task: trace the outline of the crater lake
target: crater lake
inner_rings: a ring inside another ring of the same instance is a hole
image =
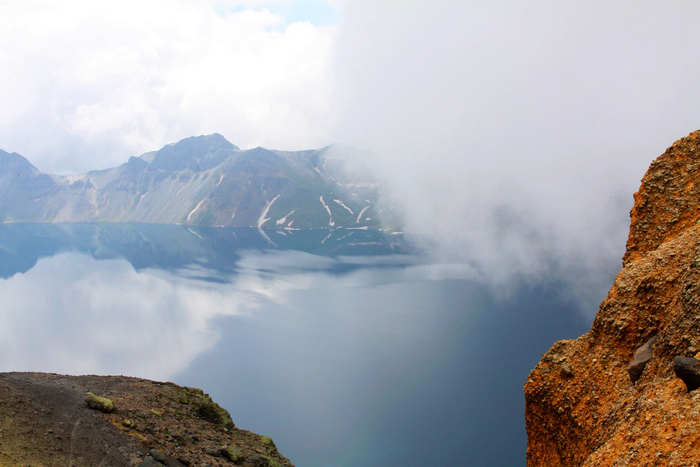
[[[555,340],[578,337],[589,329],[595,309],[583,311],[565,281],[512,279],[499,287],[482,282],[468,264],[435,260],[429,249],[413,247],[401,237],[368,230],[262,230],[251,228],[208,228],[146,224],[4,224],[0,226],[0,292],[3,304],[0,316],[0,371],[36,371],[71,374],[112,374],[134,376],[201,388],[229,411],[237,427],[271,436],[280,451],[297,466],[450,465],[507,466],[525,465],[524,383],[529,372]],[[606,290],[600,291],[590,301],[601,301]]]

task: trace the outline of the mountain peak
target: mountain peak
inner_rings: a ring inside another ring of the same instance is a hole
[[[261,147],[242,151],[217,133],[188,138],[134,158],[117,167],[76,176],[49,176],[38,171],[24,158],[16,154],[0,153],[0,220],[7,222],[83,222],[87,221],[164,223],[224,227],[255,227],[263,229],[302,229],[335,228],[372,229],[381,228],[380,213],[395,226],[399,219],[390,208],[377,208],[378,186],[365,184],[345,172],[341,164],[332,161],[326,164],[326,150],[286,151],[272,151]]]
[[[157,151],[150,165],[148,170],[179,170],[190,169],[194,171],[206,170],[218,164],[234,151],[238,152],[239,148],[231,143],[218,133],[189,137],[178,142],[167,145]]]
[[[14,152],[10,153],[0,149],[0,174],[11,172],[18,172],[16,173],[26,175],[31,174],[33,175],[39,173],[38,169],[34,166],[24,157]]]

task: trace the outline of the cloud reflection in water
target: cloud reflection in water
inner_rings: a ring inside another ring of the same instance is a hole
[[[120,374],[165,380],[183,370],[203,351],[211,347],[219,336],[213,318],[249,314],[264,303],[286,303],[290,291],[308,289],[350,287],[378,280],[365,278],[368,272],[339,275],[325,272],[336,268],[341,260],[296,251],[258,252],[251,251],[243,254],[237,265],[238,274],[223,279],[218,271],[195,265],[174,271],[148,268],[137,271],[128,261],[121,259],[98,260],[84,253],[68,252],[40,259],[32,269],[0,280],[0,293],[4,303],[0,329],[0,367],[5,371],[41,371],[75,374]],[[375,257],[367,265],[382,259]]]
[[[0,368],[4,371],[41,371],[77,374],[123,374],[201,387],[229,410],[239,426],[273,436],[280,450],[300,465],[339,465],[402,464],[443,465],[466,454],[473,466],[495,459],[502,465],[516,465],[525,448],[522,408],[522,382],[541,354],[557,338],[574,337],[582,332],[573,310],[577,308],[556,283],[493,288],[478,282],[476,272],[465,264],[437,263],[412,255],[332,257],[291,250],[240,249],[225,266],[206,255],[166,261],[136,253],[126,259],[97,259],[86,253],[71,252],[40,257],[35,266],[0,279],[4,307],[0,320]],[[508,362],[508,373],[494,371],[493,362]],[[135,252],[154,251],[138,241]]]
[[[90,373],[135,375],[155,379],[164,379],[187,366],[198,353],[211,345],[216,335],[208,323],[214,316],[239,314],[240,310],[254,307],[254,297],[226,285],[171,275],[164,271],[144,270],[138,273],[127,260],[98,260],[81,253],[65,253],[39,260],[33,269],[0,281],[0,292],[4,302],[0,335],[0,364],[5,371],[41,371],[78,374]]]

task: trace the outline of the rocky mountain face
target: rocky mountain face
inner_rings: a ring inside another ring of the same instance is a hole
[[[397,224],[390,208],[382,209],[378,204],[378,188],[375,183],[351,178],[342,166],[350,150],[336,145],[321,149],[295,152],[275,151],[260,148],[241,150],[219,134],[188,138],[153,152],[130,158],[124,165],[110,169],[93,171],[79,175],[50,175],[42,173],[21,155],[0,151],[0,222],[128,222],[178,224],[205,226],[254,227],[263,229],[326,228],[390,228]]]
[[[700,392],[689,383],[688,371],[699,377],[700,338],[700,134],[700,130],[678,141],[653,163],[644,177],[631,212],[631,226],[622,268],[607,297],[601,304],[591,330],[579,339],[556,342],[528,377],[525,387],[528,443],[527,460],[529,466],[580,466],[697,465],[700,460]]]

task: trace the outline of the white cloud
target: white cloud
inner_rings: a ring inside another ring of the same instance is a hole
[[[283,149],[306,149],[337,141],[373,149],[377,157],[369,161],[408,205],[409,227],[429,234],[454,250],[462,250],[494,271],[551,272],[551,253],[573,264],[621,256],[632,197],[650,161],[678,138],[696,129],[700,120],[700,66],[693,58],[700,45],[695,23],[700,5],[687,2],[635,1],[602,2],[493,2],[446,0],[427,2],[340,0],[328,2],[342,13],[340,26],[319,27],[304,21],[288,23],[282,12],[293,3],[225,0],[130,1],[117,3],[33,0],[1,3],[0,53],[0,148],[22,153],[44,171],[78,171],[116,165],[133,156],[190,135],[219,132],[241,147],[261,146]]]
[[[326,134],[318,124],[327,111],[330,82],[327,71],[331,46],[335,33],[334,27],[319,28],[307,23],[291,23],[282,31],[273,29],[285,20],[266,9],[241,11],[220,16],[208,2],[143,0],[108,4],[76,1],[56,2],[27,1],[2,9],[5,26],[0,33],[0,44],[9,52],[0,56],[0,103],[6,111],[0,121],[0,141],[4,149],[23,153],[44,171],[79,171],[116,165],[135,155],[194,134],[220,132],[240,146],[304,147],[307,142],[327,143]]]
[[[210,0],[210,3],[215,7],[220,9],[229,8],[238,8],[242,7],[249,8],[262,7],[267,6],[273,4],[287,4],[292,2],[294,0]]]
[[[565,259],[569,266],[594,266],[605,258],[622,256],[633,193],[649,163],[673,142],[700,126],[700,92],[696,84],[700,66],[691,59],[700,45],[700,37],[692,33],[700,6],[683,2],[470,2],[448,1],[419,3],[355,1],[343,4],[343,25],[338,54],[337,138],[374,149],[378,156],[371,161],[407,202],[410,227],[427,233],[468,258],[479,260],[492,274],[553,273],[553,258]]]

